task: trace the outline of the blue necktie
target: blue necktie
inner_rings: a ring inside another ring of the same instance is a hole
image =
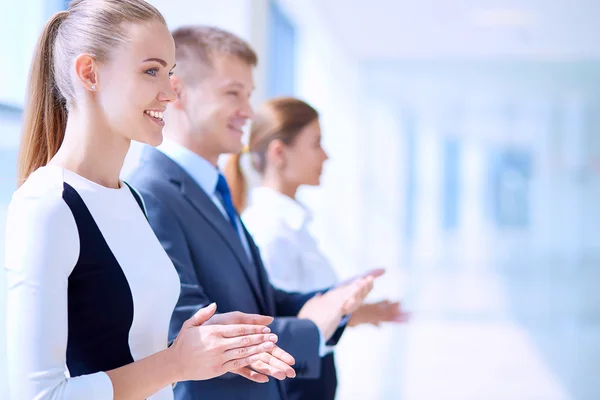
[[[219,172],[218,179],[216,189],[217,193],[219,193],[222,201],[222,203],[229,218],[231,225],[239,236],[239,234],[237,223],[237,213],[233,204],[230,190],[226,180],[224,176]]]

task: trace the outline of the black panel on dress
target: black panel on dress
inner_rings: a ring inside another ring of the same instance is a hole
[[[64,182],[63,198],[72,212],[78,229],[80,245],[79,259],[68,279],[68,325],[67,366],[71,376],[76,376],[111,370],[125,365],[134,361],[129,346],[129,333],[133,322],[134,312],[132,293],[125,275],[86,205],[81,197],[73,187]]]

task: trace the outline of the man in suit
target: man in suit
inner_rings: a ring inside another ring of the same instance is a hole
[[[262,314],[276,317],[270,328],[279,338],[278,346],[291,354],[296,360],[295,369],[299,378],[319,378],[321,359],[326,353],[326,345],[335,345],[344,329],[347,315],[360,305],[372,287],[373,277],[360,278],[348,285],[310,294],[287,293],[270,286],[258,249],[234,210],[226,180],[218,170],[217,161],[221,154],[240,152],[242,128],[252,115],[249,99],[253,89],[253,69],[257,63],[257,57],[249,45],[233,34],[212,27],[185,27],[174,31],[177,67],[171,82],[179,98],[169,106],[164,132],[165,140],[158,149],[145,148],[138,167],[128,180],[142,195],[152,227],[177,269],[181,282],[181,295],[173,315],[170,328],[170,339],[175,338],[183,322],[200,308],[215,301],[220,312],[237,311]],[[284,359],[274,351],[271,358],[217,379],[199,382],[181,382],[174,388],[177,400],[214,399],[275,400],[287,398],[281,380],[294,376],[278,358]],[[267,374],[278,379],[267,382]],[[159,113],[155,115],[157,123],[162,123]]]

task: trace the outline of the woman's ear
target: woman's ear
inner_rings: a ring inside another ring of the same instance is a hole
[[[267,149],[266,156],[266,166],[264,167],[272,166],[279,170],[284,168],[286,164],[286,156],[285,151],[286,145],[279,139],[275,139],[270,142]]]
[[[78,79],[87,90],[93,91],[97,90],[98,86],[98,81],[97,66],[95,58],[92,55],[84,53],[79,55],[75,60],[75,72]]]

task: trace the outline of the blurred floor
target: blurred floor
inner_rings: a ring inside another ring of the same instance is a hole
[[[347,331],[338,353],[341,386],[338,400],[369,399],[455,399],[600,400],[600,294],[596,289],[600,276],[597,262],[529,262],[508,260],[499,265],[466,264],[462,265],[412,266],[405,274],[398,270],[390,270],[384,281],[378,283],[374,298],[386,296],[405,298],[407,307],[415,313],[410,325],[378,328],[366,327]]]

